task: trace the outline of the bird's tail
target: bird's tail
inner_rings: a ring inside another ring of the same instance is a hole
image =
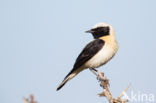
[[[57,91],[61,89],[65,84],[79,73],[82,69],[81,70],[80,68],[76,70],[74,69],[71,70],[61,83],[57,88]]]
[[[66,80],[65,78],[57,88],[57,91],[61,89],[67,82],[69,79],[67,78]]]

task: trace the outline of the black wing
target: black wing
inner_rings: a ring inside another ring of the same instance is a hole
[[[65,78],[67,77],[73,72],[80,67],[95,55],[103,46],[105,42],[103,40],[99,39],[95,39],[95,40],[86,45],[86,46],[82,51],[77,58],[75,63],[73,67],[73,68]]]

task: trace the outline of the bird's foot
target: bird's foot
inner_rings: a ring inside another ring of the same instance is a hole
[[[104,73],[97,71],[97,80],[101,81],[104,77]]]
[[[91,69],[89,70],[97,76],[97,80],[102,83],[100,83],[101,86],[105,86],[103,85],[105,84],[109,86],[109,81],[105,76],[104,78],[104,73],[100,72],[97,70],[93,68],[89,68]]]

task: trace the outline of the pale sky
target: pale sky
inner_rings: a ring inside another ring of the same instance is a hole
[[[132,91],[136,94],[153,94],[156,102],[156,84],[155,80],[156,66],[156,45],[156,5],[156,0],[80,0],[29,0],[0,0],[0,83],[1,81],[0,90],[0,103],[23,103],[23,97],[28,97],[32,92],[35,96],[35,99],[40,103],[106,103],[106,98],[99,98],[96,94],[102,91],[94,75],[88,70],[82,72],[64,86],[61,90],[57,92],[56,89],[58,85],[72,68],[76,58],[84,46],[93,39],[91,35],[84,32],[99,22],[105,22],[111,24],[115,30],[115,33],[119,47],[119,49],[115,57],[108,63],[104,66],[100,67],[98,70],[103,71],[110,81],[110,89],[114,97],[117,97],[128,84],[132,83],[127,93],[129,96]],[[139,103],[147,103],[146,101],[136,102]],[[155,102],[148,102],[153,103]]]

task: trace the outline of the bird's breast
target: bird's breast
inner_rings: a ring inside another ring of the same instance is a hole
[[[96,54],[89,60],[85,63],[85,67],[88,68],[96,68],[100,66],[105,64],[106,63],[114,56],[117,51],[118,47],[116,42],[115,42],[111,44],[109,43],[105,43],[105,44],[100,51]]]

